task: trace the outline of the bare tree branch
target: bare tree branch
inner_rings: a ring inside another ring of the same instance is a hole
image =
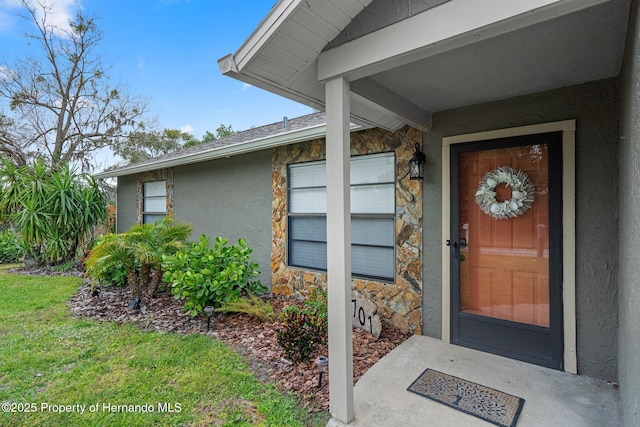
[[[0,150],[15,159],[26,160],[35,157],[42,157],[54,168],[65,162],[79,162],[85,165],[90,163],[95,152],[127,139],[131,133],[143,130],[148,106],[147,100],[131,97],[126,90],[109,79],[96,50],[103,36],[96,24],[96,18],[79,11],[67,27],[62,28],[51,24],[48,19],[52,12],[44,2],[23,0],[25,11],[24,18],[33,24],[35,31],[26,37],[37,43],[40,48],[40,56],[17,59],[13,65],[0,69]]]

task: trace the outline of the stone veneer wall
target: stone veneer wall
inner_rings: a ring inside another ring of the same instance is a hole
[[[396,275],[394,283],[385,283],[373,280],[354,278],[353,287],[376,303],[380,316],[403,330],[420,334],[422,330],[421,320],[422,288],[422,182],[409,179],[409,161],[413,156],[415,144],[421,142],[421,133],[413,128],[406,127],[392,133],[377,128],[351,133],[351,156],[396,151],[396,241],[395,245],[396,259]],[[312,287],[326,289],[327,273],[300,269],[287,266],[287,164],[325,159],[325,139],[319,139],[276,148],[273,151],[272,247],[271,262],[273,294],[304,297]]]
[[[173,173],[173,169],[161,169],[146,172],[136,175],[137,193],[137,223],[142,225],[143,207],[143,183],[152,181],[165,180],[166,182],[167,197],[166,204],[166,216],[173,216],[174,212],[174,201],[173,192],[174,186]]]

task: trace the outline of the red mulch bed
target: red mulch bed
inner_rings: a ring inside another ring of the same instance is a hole
[[[98,296],[92,296],[90,287],[86,282],[69,304],[70,308],[76,316],[98,320],[137,323],[145,330],[190,334],[194,333],[205,334],[225,342],[245,356],[258,377],[264,381],[273,382],[283,391],[293,393],[298,396],[309,411],[328,411],[328,373],[323,379],[322,385],[318,389],[318,372],[313,362],[294,365],[284,358],[284,354],[276,341],[276,330],[282,325],[278,322],[265,323],[245,314],[215,314],[211,320],[211,329],[207,331],[206,315],[193,317],[184,313],[181,301],[175,299],[166,291],[153,298],[143,299],[139,310],[129,309],[128,304],[132,298],[129,290],[120,288],[102,288]],[[354,383],[376,362],[410,336],[385,322],[379,340],[365,332],[358,329],[353,329],[353,351]],[[299,301],[281,297],[268,297],[268,300],[272,305],[277,316],[286,305],[300,304]],[[328,356],[326,346],[318,350],[314,358],[321,355]]]

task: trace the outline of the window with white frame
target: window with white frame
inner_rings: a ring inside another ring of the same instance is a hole
[[[351,200],[352,234],[351,238],[352,252],[352,272],[354,276],[393,281],[395,277],[395,154],[391,152],[351,157]],[[288,262],[290,266],[325,271],[327,267],[326,220],[326,161],[290,164],[288,168],[289,201],[288,208]]]
[[[144,182],[142,185],[142,224],[152,223],[165,218],[167,211],[167,199],[166,180],[159,180],[155,181]]]

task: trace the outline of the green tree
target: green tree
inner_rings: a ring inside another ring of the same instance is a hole
[[[235,132],[232,128],[231,124],[227,126],[223,124],[221,124],[216,130],[216,135],[218,139],[234,134]]]
[[[54,26],[48,19],[52,10],[44,3],[24,0],[25,17],[35,28],[34,32],[26,35],[28,41],[38,47],[38,56],[22,57],[0,68],[0,151],[13,160],[19,166],[25,165],[30,159],[39,158],[54,169],[63,164],[78,162],[89,169],[93,153],[127,137],[130,132],[144,128],[143,117],[147,108],[147,102],[130,96],[126,90],[110,81],[107,75],[109,70],[102,65],[98,50],[102,37],[94,17],[86,15],[80,10],[67,27]]]
[[[127,163],[135,163],[170,153],[187,146],[196,145],[200,143],[197,139],[190,134],[176,129],[165,129],[162,131],[136,132],[131,134],[127,139],[117,142],[113,148],[114,153],[118,155]]]
[[[232,127],[221,124],[216,130],[215,134],[209,131],[204,134],[201,140],[188,133],[175,129],[165,129],[162,131],[142,131],[133,133],[126,139],[119,141],[112,147],[115,154],[119,155],[126,163],[135,163],[164,155],[186,148],[208,142],[214,141],[226,136],[234,134]]]
[[[218,139],[226,137],[231,135],[235,133],[231,125],[220,124],[215,133],[213,133],[210,131],[206,131],[204,135],[202,136],[201,141],[202,143],[214,141]]]
[[[31,257],[38,263],[56,264],[72,260],[79,249],[85,249],[85,245],[92,239],[94,227],[106,219],[106,211],[107,198],[95,179],[89,175],[77,173],[66,164],[60,165],[55,171],[41,161],[19,167],[8,157],[0,160],[0,220],[7,221],[13,225],[21,239],[27,255]]]

